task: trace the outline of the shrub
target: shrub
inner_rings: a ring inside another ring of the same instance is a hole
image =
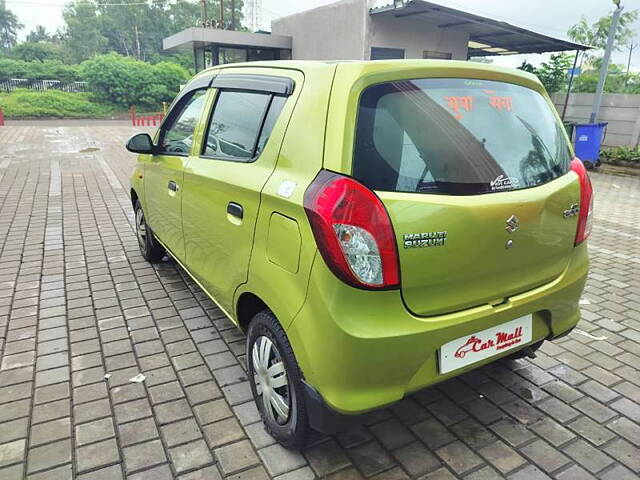
[[[640,93],[640,73],[629,72],[629,74],[623,73],[615,73],[609,72],[606,79],[604,89],[604,93],[619,93],[636,94]],[[572,92],[577,93],[595,93],[599,77],[598,72],[586,72],[575,78],[572,88]]]
[[[159,109],[161,102],[171,100],[178,93],[180,84],[186,82],[190,76],[188,71],[182,67],[172,62],[163,62],[153,65],[131,58],[112,53],[95,57],[82,63],[80,67],[83,76],[89,84],[89,88],[96,100],[126,108],[134,104],[143,108]]]
[[[103,117],[113,113],[114,108],[94,103],[90,100],[89,95],[84,93],[70,93],[52,90],[42,92],[18,89],[8,94],[0,95],[0,106],[7,117],[12,118],[38,117],[83,118]]]
[[[633,148],[626,146],[619,146],[617,147],[612,147],[604,149],[601,153],[602,158],[606,163],[617,164],[624,162],[634,162],[640,164],[640,146]]]
[[[162,62],[168,62],[180,65],[181,66],[188,71],[190,75],[195,75],[193,55],[190,53],[174,53],[172,54],[150,54],[147,61],[150,63],[155,64]]]
[[[63,56],[62,49],[57,45],[47,42],[24,42],[12,48],[11,55],[21,60],[29,62],[33,61],[58,60],[63,61]]]
[[[0,79],[23,78],[30,80],[59,80],[63,82],[79,81],[81,78],[79,66],[75,65],[67,65],[57,60],[32,61],[28,61],[4,58],[0,58]]]

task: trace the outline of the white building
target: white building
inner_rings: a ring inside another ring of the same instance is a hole
[[[277,19],[272,22],[272,33],[251,33],[202,28],[191,28],[163,40],[165,50],[193,50],[196,70],[215,64],[268,59],[331,60],[359,60],[401,58],[428,58],[465,60],[472,56],[484,56],[574,50],[583,50],[590,47],[565,40],[552,37],[506,23],[423,0],[341,0],[334,3]]]

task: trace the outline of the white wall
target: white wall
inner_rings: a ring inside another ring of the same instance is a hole
[[[331,4],[273,20],[272,25],[272,34],[293,36],[292,58],[303,60],[370,60],[370,47],[399,48],[405,49],[405,58],[423,58],[423,50],[429,50],[452,53],[452,59],[467,60],[468,33],[439,29],[412,16],[396,18],[392,14],[370,15],[368,9],[376,5],[376,0],[342,0]]]
[[[640,95],[620,94],[604,94],[597,122],[609,122],[604,142],[604,146],[627,146],[636,147],[640,142]],[[588,123],[594,98],[594,94],[581,93],[577,94],[572,93],[569,100],[565,120],[583,123]],[[555,93],[550,96],[561,115],[566,93]]]
[[[273,20],[271,26],[273,34],[293,36],[292,58],[298,60],[364,60],[364,40],[365,18],[370,17],[364,0],[342,0],[335,3]]]
[[[391,15],[378,15],[368,16],[368,33],[366,42],[367,58],[370,58],[370,47],[401,48],[405,49],[405,58],[422,59],[424,50],[452,53],[452,60],[467,60],[467,45],[469,37],[468,33],[449,30],[440,29],[411,16],[397,18]]]

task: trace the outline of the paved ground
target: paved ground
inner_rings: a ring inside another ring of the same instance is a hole
[[[170,261],[153,268],[141,259],[134,235],[127,179],[134,158],[121,148],[132,128],[93,124],[73,127],[9,126],[0,129],[0,479],[123,479],[258,479],[270,477],[301,479],[332,474],[341,479],[366,477],[396,479],[410,477],[483,479],[504,476],[515,479],[636,479],[640,464],[640,178],[593,175],[596,192],[596,224],[590,245],[593,261],[592,274],[583,300],[584,316],[577,332],[554,344],[546,344],[536,360],[496,364],[425,391],[371,417],[369,424],[334,438],[317,438],[300,454],[279,448],[263,431],[242,368],[243,339],[198,288]],[[128,381],[141,371],[147,376],[143,384]]]

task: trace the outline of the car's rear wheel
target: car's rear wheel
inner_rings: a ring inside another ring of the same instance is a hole
[[[154,238],[153,233],[147,224],[145,215],[139,200],[137,200],[134,209],[135,214],[136,234],[141,253],[146,260],[150,262],[156,262],[161,260],[165,254],[165,250]]]
[[[254,316],[249,326],[247,337],[247,348],[246,353],[247,365],[253,396],[266,429],[268,433],[284,446],[290,448],[298,448],[303,445],[309,430],[301,373],[286,334],[273,314],[268,311],[262,311]]]

